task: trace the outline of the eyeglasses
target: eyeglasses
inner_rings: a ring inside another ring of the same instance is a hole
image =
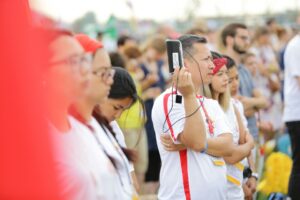
[[[104,81],[106,81],[110,78],[113,78],[115,73],[115,70],[110,67],[101,67],[94,71],[92,71],[93,74],[99,77]]]
[[[74,55],[67,57],[67,58],[56,61],[50,62],[50,65],[59,65],[64,64],[68,65],[72,67],[84,68],[88,68],[90,67],[92,58],[91,59],[91,54],[83,54],[81,55]]]

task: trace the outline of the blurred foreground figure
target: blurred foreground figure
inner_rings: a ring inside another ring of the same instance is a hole
[[[60,199],[58,196],[59,192],[56,181],[56,175],[54,172],[54,164],[51,155],[49,140],[45,123],[42,123],[43,109],[43,103],[41,100],[41,77],[40,68],[44,59],[43,44],[36,41],[43,35],[33,33],[30,24],[30,13],[27,1],[18,0],[0,1],[0,24],[3,29],[0,34],[1,50],[1,57],[0,62],[3,70],[0,76],[1,84],[0,123],[1,130],[0,151],[0,199],[29,199],[34,200],[45,199]],[[18,33],[22,33],[22,37],[17,36]]]

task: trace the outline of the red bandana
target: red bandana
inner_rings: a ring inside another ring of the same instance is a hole
[[[225,58],[217,58],[213,60],[213,64],[214,62],[215,68],[213,70],[213,75],[215,75],[220,69],[221,68],[225,65],[227,64],[227,59]]]
[[[81,45],[84,49],[86,53],[87,52],[94,53],[96,50],[103,47],[103,44],[100,42],[95,40],[84,34],[78,34],[76,35],[75,36],[75,37],[77,40]]]

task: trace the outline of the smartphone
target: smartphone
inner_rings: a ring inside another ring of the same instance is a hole
[[[167,50],[168,60],[169,68],[169,72],[172,73],[174,72],[174,67],[178,67],[179,66],[180,68],[183,67],[183,60],[182,45],[180,41],[178,40],[173,40],[167,39],[166,42]]]

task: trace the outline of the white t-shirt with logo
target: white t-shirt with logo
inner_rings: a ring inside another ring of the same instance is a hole
[[[207,154],[194,151],[190,149],[183,150],[179,152],[170,152],[165,150],[162,145],[160,139],[160,134],[169,134],[173,138],[174,142],[178,143],[177,139],[179,134],[184,130],[185,117],[184,102],[180,104],[175,102],[175,95],[172,95],[171,89],[168,89],[155,100],[152,112],[152,118],[156,136],[157,143],[162,163],[160,175],[160,186],[158,194],[158,199],[162,200],[207,199],[221,200],[226,199],[226,167],[223,158],[214,157]],[[231,133],[223,111],[220,107],[217,101],[201,97],[198,97],[200,107],[200,100],[203,101],[203,104],[210,118],[213,122],[213,136],[210,135],[208,126],[205,122],[206,130],[206,134],[208,138],[212,137],[216,137],[223,133]],[[200,108],[203,119],[205,119],[205,115],[202,108]]]
[[[299,83],[296,78],[296,77],[300,77],[300,64],[299,60],[300,56],[300,35],[298,34],[289,42],[286,48],[284,56],[284,62],[285,66],[284,75],[284,110],[284,121],[287,122],[296,121],[300,121],[300,108],[299,104],[300,100],[300,87]]]

